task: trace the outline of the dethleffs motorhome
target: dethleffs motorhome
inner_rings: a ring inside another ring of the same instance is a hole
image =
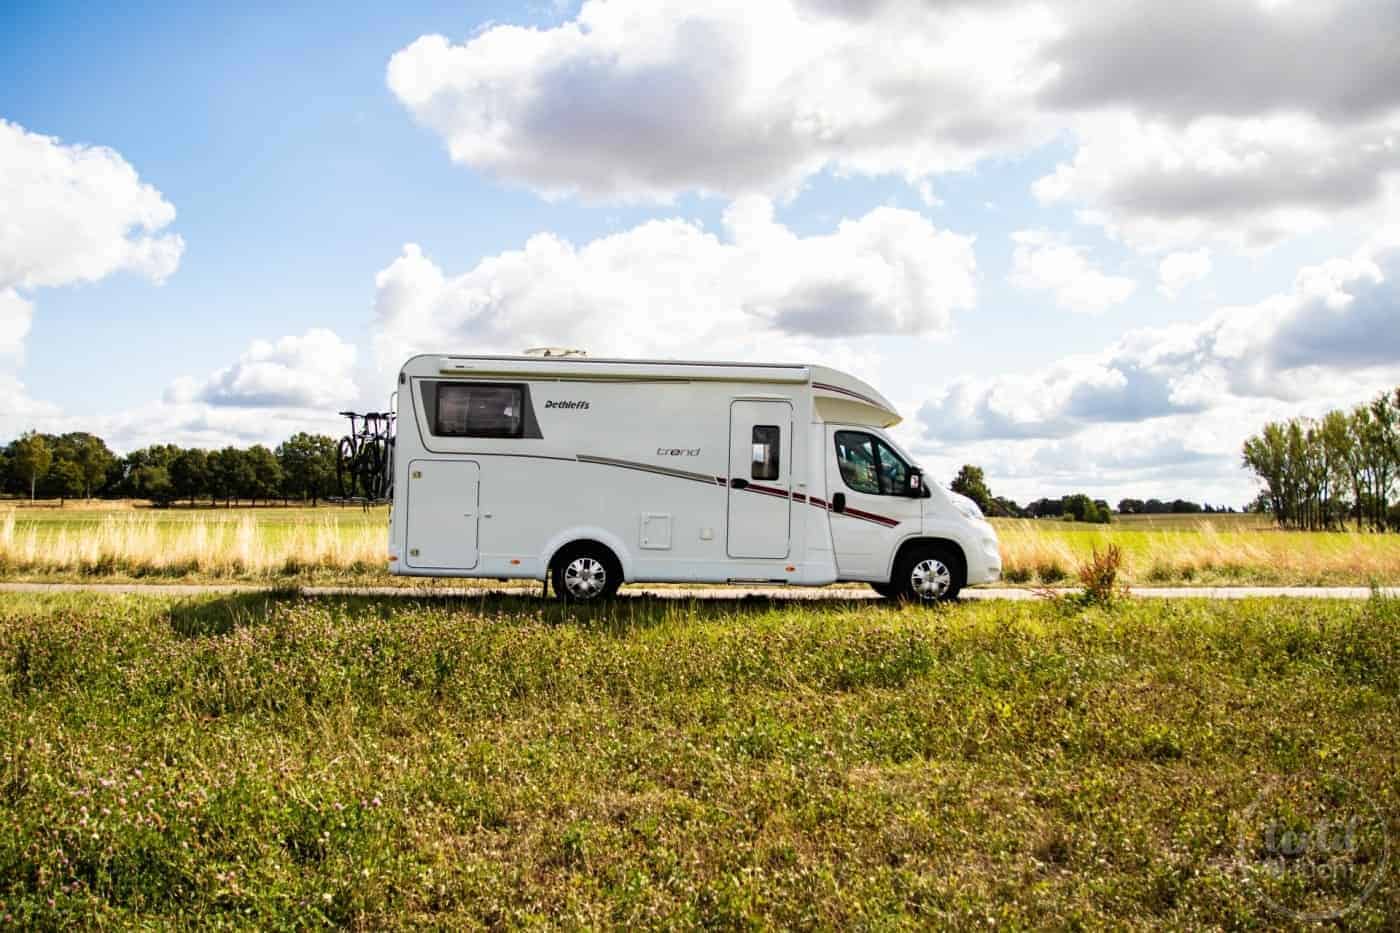
[[[855,378],[824,366],[552,357],[420,355],[409,360],[398,375],[399,420],[394,459],[390,568],[400,575],[544,579],[566,600],[609,597],[622,582],[754,582],[811,585],[864,580],[884,595],[926,600],[951,599],[963,585],[997,580],[1001,570],[996,535],[972,502],[925,481],[921,470],[884,432],[901,417],[875,389]]]

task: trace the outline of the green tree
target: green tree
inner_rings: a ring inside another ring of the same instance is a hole
[[[162,464],[151,462],[144,462],[141,466],[137,467],[131,477],[132,488],[137,497],[148,499],[159,506],[167,506],[176,495],[167,468]]]
[[[77,454],[76,461],[83,478],[83,494],[85,498],[90,498],[104,487],[109,469],[116,460],[115,456],[102,439],[92,434],[79,434],[77,438]]]
[[[45,438],[31,430],[16,441],[13,457],[13,468],[18,479],[29,486],[31,501],[33,501],[38,480],[46,474],[52,462],[52,452]]]
[[[228,482],[227,493],[232,497],[235,504],[242,498],[254,498],[257,493],[257,478],[247,451],[231,446],[223,449],[221,453]]]
[[[237,491],[236,476],[239,453],[235,448],[229,447],[220,450],[209,452],[206,459],[207,469],[206,485],[212,507],[219,499],[227,506]]]
[[[195,498],[206,491],[208,487],[209,475],[208,455],[204,450],[197,448],[190,448],[181,451],[171,462],[169,472],[175,495],[189,500],[189,504],[193,507]]]
[[[263,445],[257,444],[249,448],[244,455],[248,470],[247,496],[255,506],[257,499],[270,500],[277,496],[282,485],[282,470],[273,452]]]
[[[1348,492],[1355,494],[1357,485],[1352,470],[1355,444],[1350,427],[1350,418],[1341,410],[1332,410],[1324,416],[1318,427],[1318,436],[1326,463],[1329,492],[1324,501],[1324,521],[1329,528],[1333,525],[1343,526],[1348,510],[1348,503],[1345,498]]]
[[[172,463],[182,450],[175,444],[157,444],[131,451],[123,459],[123,478],[119,485],[120,494],[137,498],[149,498],[144,491],[147,487],[141,478],[143,468],[156,467],[165,472],[166,481],[169,482],[169,471]]]
[[[1075,494],[1065,497],[1062,501],[1062,509],[1066,517],[1072,517],[1076,521],[1092,523],[1108,523],[1110,519],[1110,513],[1105,502],[1102,506],[1085,494]]]
[[[991,509],[992,495],[986,483],[982,468],[967,463],[960,470],[951,483],[951,490],[973,500],[984,513],[989,513]]]
[[[44,480],[44,486],[50,494],[59,498],[61,504],[69,498],[76,498],[83,496],[85,479],[81,469],[74,460],[60,460],[52,465]]]
[[[336,447],[334,440],[327,436],[297,433],[278,446],[275,453],[283,475],[282,491],[284,496],[310,500],[313,505],[330,492],[334,478]]]
[[[1400,469],[1400,406],[1400,400],[1393,404],[1389,393],[1378,396],[1370,405],[1370,421],[1367,432],[1359,439],[1364,448],[1366,471],[1368,477],[1371,508],[1370,518],[1373,529],[1382,530],[1386,527],[1386,512],[1396,474]]]
[[[1245,441],[1242,453],[1244,465],[1253,472],[1263,485],[1269,504],[1269,511],[1279,523],[1286,524],[1292,516],[1287,506],[1288,497],[1285,470],[1287,462],[1287,436],[1283,425],[1271,422],[1265,425],[1260,434],[1252,436]]]

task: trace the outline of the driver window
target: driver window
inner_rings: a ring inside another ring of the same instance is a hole
[[[879,475],[880,493],[886,495],[903,495],[907,478],[908,468],[898,456],[886,445],[877,441],[880,463]]]
[[[863,432],[837,431],[835,437],[837,461],[843,482],[851,490],[872,495],[904,496],[909,470],[908,465],[888,446],[872,435]]]
[[[846,486],[855,491],[875,495],[880,494],[880,485],[877,478],[876,442],[873,436],[861,432],[839,431],[835,433],[835,445],[839,471]]]

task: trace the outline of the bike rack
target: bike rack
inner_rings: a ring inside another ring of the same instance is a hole
[[[337,444],[336,470],[339,495],[331,500],[342,503],[358,503],[366,506],[392,501],[394,455],[397,393],[390,397],[390,410],[378,412],[364,412],[343,411],[339,413],[350,419],[350,433],[342,437]]]

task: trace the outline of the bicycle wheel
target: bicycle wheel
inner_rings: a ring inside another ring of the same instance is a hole
[[[341,499],[352,498],[355,494],[355,460],[358,452],[353,437],[347,436],[340,440],[337,448],[336,469],[337,488]]]
[[[360,450],[357,474],[359,484],[365,498],[371,500],[380,499],[380,493],[382,469],[377,440],[370,439]]]
[[[389,490],[392,484],[392,474],[390,454],[391,449],[387,441],[383,437],[376,440],[374,455],[376,471],[375,499],[380,500],[385,500],[389,498]]]

